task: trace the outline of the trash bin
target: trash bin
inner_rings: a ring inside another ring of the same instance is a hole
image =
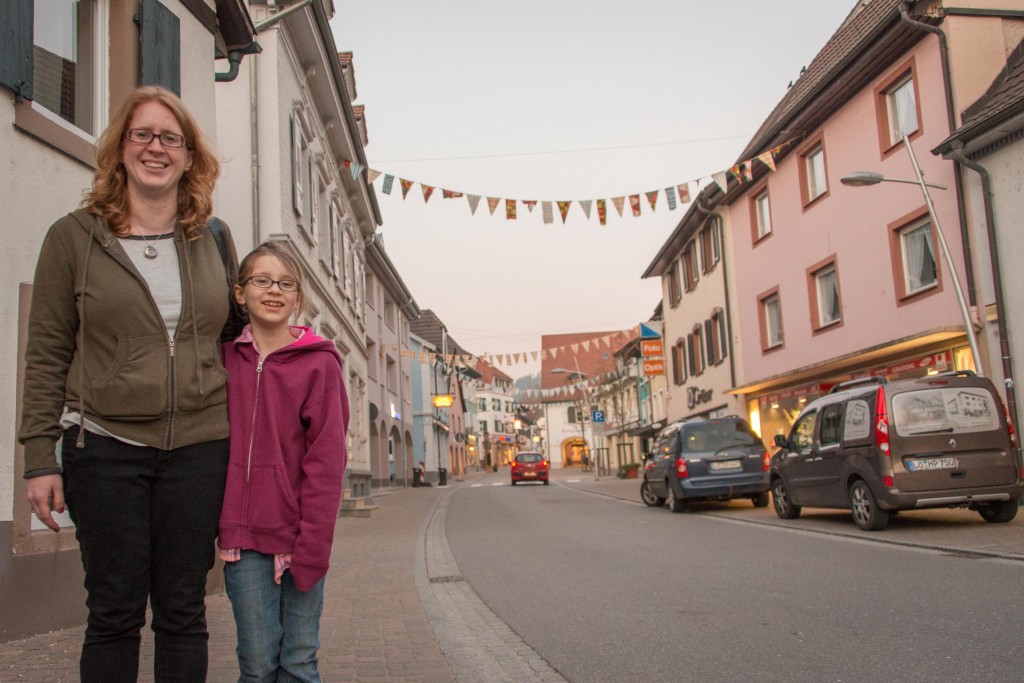
[[[412,487],[420,487],[423,475],[423,471],[421,468],[415,467],[413,469],[413,474]]]
[[[445,468],[439,468],[438,472],[439,476],[438,486],[447,486],[447,478],[448,470]]]

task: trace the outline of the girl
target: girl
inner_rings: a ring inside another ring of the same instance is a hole
[[[228,372],[228,409],[231,434],[227,482],[219,529],[220,556],[225,562],[225,583],[236,619],[240,681],[320,681],[317,664],[324,578],[328,569],[347,456],[345,442],[349,411],[340,357],[333,344],[314,334],[309,328],[288,325],[292,317],[301,314],[304,303],[302,267],[293,251],[283,242],[265,242],[243,259],[234,292],[237,301],[247,309],[250,322],[235,341],[223,345],[224,364]]]

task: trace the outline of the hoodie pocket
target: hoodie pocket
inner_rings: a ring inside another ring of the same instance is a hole
[[[250,490],[248,506],[249,528],[261,530],[298,529],[299,515],[298,507],[283,469],[279,466],[252,466],[250,473]]]
[[[226,381],[227,375],[221,362],[219,340],[212,337],[201,337],[198,346],[198,354],[191,336],[180,339],[176,345],[176,408],[185,411],[196,411],[204,408],[226,404],[227,399]]]
[[[169,346],[165,335],[145,335],[134,337],[118,337],[114,359],[110,366],[97,377],[90,386],[80,388],[87,397],[86,411],[109,419],[134,420],[150,420],[165,414],[168,406]]]

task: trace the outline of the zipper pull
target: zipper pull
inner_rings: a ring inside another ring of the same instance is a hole
[[[263,365],[264,360],[262,359],[263,358],[259,359],[258,364],[256,370],[257,373],[261,373]]]
[[[172,358],[175,356],[175,342],[173,338],[169,338],[169,353]]]

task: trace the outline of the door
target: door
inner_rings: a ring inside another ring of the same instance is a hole
[[[784,460],[780,467],[780,472],[783,477],[791,499],[798,505],[811,504],[810,492],[813,487],[809,484],[814,472],[813,461],[817,455],[815,449],[815,430],[818,414],[815,410],[806,413],[798,419],[791,430],[788,447],[785,452]]]

